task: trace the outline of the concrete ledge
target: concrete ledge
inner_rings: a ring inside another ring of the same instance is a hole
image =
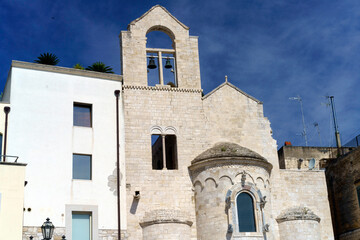
[[[23,166],[27,166],[27,163],[23,163],[11,162],[0,162],[0,165],[12,165]]]
[[[118,81],[122,81],[123,78],[122,75],[118,75],[114,74],[97,72],[95,71],[83,70],[79,69],[62,67],[50,65],[34,63],[25,62],[13,60],[11,66],[11,67],[22,68],[27,69],[44,71],[57,73],[74,75],[78,76],[87,77],[97,78],[100,79]]]

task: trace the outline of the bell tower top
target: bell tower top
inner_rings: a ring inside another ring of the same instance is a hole
[[[198,47],[198,37],[189,36],[189,28],[173,16],[162,6],[156,5],[140,17],[130,23],[127,31],[122,31],[120,35],[121,54],[122,64],[122,72],[124,81],[124,85],[145,86],[155,86],[159,87],[164,86],[171,87],[197,89],[201,89]],[[162,49],[164,48],[147,48],[147,34],[153,31],[160,31],[167,34],[172,41],[172,48]],[[150,75],[158,77],[156,84],[150,85]]]

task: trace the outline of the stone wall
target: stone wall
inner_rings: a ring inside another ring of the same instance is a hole
[[[175,210],[163,209],[151,211],[146,213],[144,219],[140,224],[143,229],[143,240],[162,240],[160,239],[168,240],[190,240],[191,234],[190,228],[193,222],[187,220],[188,218],[188,213],[180,211]]]
[[[319,240],[321,239],[320,234],[320,227],[318,222],[316,221],[300,220],[295,220],[293,221],[289,221],[279,224],[280,235],[280,239],[283,240]]]
[[[33,238],[33,240],[42,240],[43,238],[42,234],[41,229],[40,227],[28,226],[24,227],[23,228],[23,236],[22,240],[29,240],[29,237],[32,236]],[[54,229],[53,240],[61,240],[63,235],[67,235],[66,234],[65,228],[61,227],[57,227]]]
[[[176,60],[176,73],[178,85],[179,88],[194,88],[201,89],[199,57],[198,48],[198,38],[189,36],[189,28],[181,23],[164,8],[158,5],[151,9],[142,16],[129,24],[128,31],[121,32],[120,37],[121,42],[122,70],[124,78],[124,84],[126,85],[147,86],[147,69],[146,46],[146,35],[148,32],[153,30],[162,31],[166,33],[172,38],[174,47]]]
[[[321,231],[320,235],[322,240],[330,240],[334,239],[331,217],[326,182],[324,170],[310,170],[306,171],[302,170],[281,170],[280,175],[274,178],[272,184],[272,196],[273,216],[276,218],[286,209],[301,205],[305,206],[312,210],[321,220],[319,224]],[[282,234],[278,224],[275,220],[270,227]]]
[[[205,139],[204,121],[202,114],[201,91],[185,91],[178,89],[166,89],[158,88],[142,89],[129,87],[124,89],[125,128],[127,185],[128,227],[129,239],[142,239],[142,230],[139,224],[142,220],[146,212],[159,209],[170,209],[181,210],[188,213],[188,220],[194,222],[191,228],[191,235],[192,239],[196,239],[196,221],[194,209],[194,202],[192,186],[188,171],[188,167],[193,159],[202,151]],[[175,130],[177,141],[178,169],[174,170],[152,170],[151,135],[151,129],[155,128],[159,131],[165,132],[169,127]],[[135,199],[134,196],[135,191],[140,191],[140,199]]]
[[[309,170],[309,162],[313,157],[315,160],[315,168],[313,169],[318,169],[322,168],[324,164],[330,160],[328,159],[335,159],[338,155],[338,149],[335,147],[315,147],[293,146],[285,146],[281,147],[278,151],[279,164],[281,169],[300,169]],[[344,147],[340,150],[342,153],[346,153],[354,149],[350,147]],[[326,161],[322,164],[320,162],[320,160]]]
[[[329,191],[329,197],[332,211],[333,221],[336,236],[340,239],[359,239],[359,231],[354,231],[360,228],[360,211],[359,200],[357,195],[356,188],[360,183],[360,148],[358,148],[352,152],[329,163],[326,171],[326,175]]]
[[[278,167],[278,161],[276,149],[276,142],[272,137],[272,132],[269,121],[263,114],[263,106],[261,102],[243,92],[231,84],[226,82],[204,97],[203,103],[207,129],[207,136],[211,146],[218,142],[229,142],[236,143],[243,147],[245,147],[259,154],[265,158],[274,166],[274,170],[277,171]]]

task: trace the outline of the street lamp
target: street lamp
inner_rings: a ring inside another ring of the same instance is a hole
[[[54,229],[55,228],[53,224],[48,220],[50,220],[48,217],[41,227],[42,234],[44,239],[42,240],[50,240],[52,237]]]

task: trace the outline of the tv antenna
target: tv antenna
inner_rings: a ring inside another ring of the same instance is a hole
[[[319,124],[316,122],[313,123],[314,127],[318,130],[317,131],[319,138],[320,142],[320,146],[322,146],[322,142],[320,133]]]
[[[308,146],[307,135],[306,131],[306,127],[304,118],[303,107],[302,103],[302,99],[299,95],[296,97],[291,97],[288,99],[293,100],[297,100],[300,104],[302,119],[303,127],[303,131],[302,135],[304,136],[305,141],[305,145]]]

